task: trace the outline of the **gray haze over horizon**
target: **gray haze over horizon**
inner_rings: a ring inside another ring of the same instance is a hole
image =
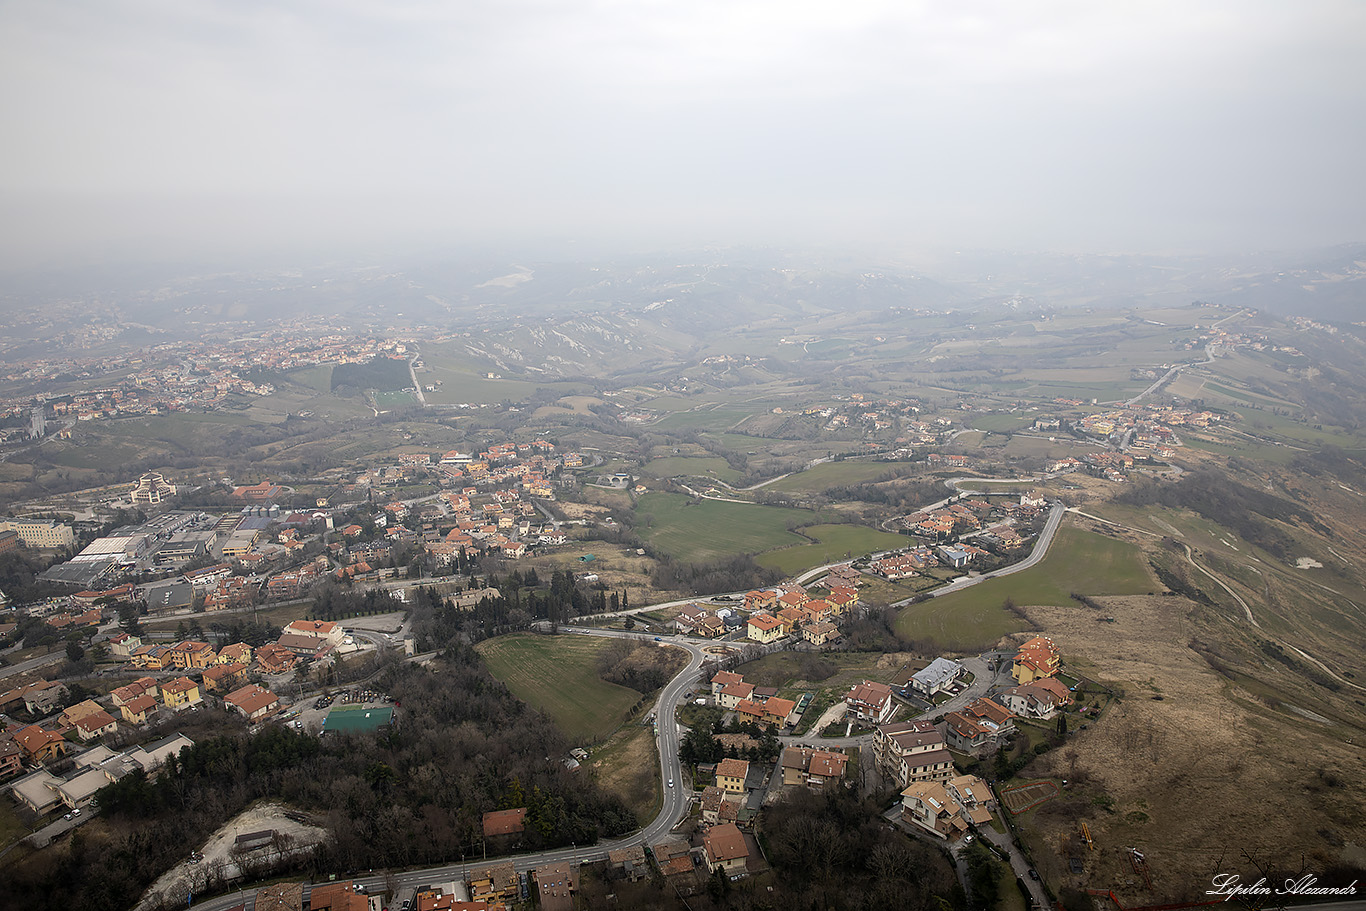
[[[246,0],[18,1],[0,6],[0,268],[57,267],[97,262],[424,247],[578,242],[597,250],[712,244],[784,245],[897,252],[958,248],[1154,253],[1295,249],[1366,239],[1366,5],[1355,0],[1113,3],[717,2],[474,0],[453,3],[335,0],[269,4]]]

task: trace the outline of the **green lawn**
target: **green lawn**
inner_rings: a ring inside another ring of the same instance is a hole
[[[704,407],[697,410],[679,411],[668,415],[656,423],[660,429],[685,430],[691,429],[719,431],[726,430],[758,412],[754,410],[739,410],[732,408],[720,408]],[[648,407],[655,408],[655,403],[648,403]]]
[[[832,487],[870,481],[897,470],[903,470],[913,465],[909,462],[848,461],[823,463],[808,470],[795,473],[769,485],[766,489],[777,492],[818,492]]]
[[[1006,433],[1024,429],[1032,424],[1034,417],[1030,416],[1014,415],[1006,413],[976,414],[968,422],[972,428],[989,432]]]
[[[960,651],[976,650],[1006,634],[1024,629],[1026,624],[1002,607],[1008,597],[1019,605],[1072,605],[1070,594],[1106,595],[1143,594],[1156,588],[1136,547],[1101,535],[1072,528],[1061,528],[1045,561],[1029,570],[984,582],[962,591],[903,608],[895,624],[898,635],[910,640],[931,640],[943,648]]]
[[[654,547],[676,559],[694,562],[703,562],[748,553],[758,553],[783,546],[805,544],[805,540],[787,529],[789,523],[803,525],[811,519],[810,511],[709,500],[696,500],[681,494],[650,493],[641,497],[636,506],[636,532]]]
[[[730,483],[736,482],[742,474],[731,468],[723,458],[714,456],[698,457],[675,456],[673,457],[652,459],[640,469],[641,473],[660,478],[669,478],[682,476],[701,477],[710,477]]]
[[[866,679],[879,682],[889,681],[895,675],[897,668],[877,669],[877,662],[882,657],[880,653],[842,652],[820,654],[800,653],[783,651],[774,653],[736,668],[736,672],[742,674],[747,682],[760,686],[773,686],[785,692],[793,688],[802,690],[825,689],[843,690]],[[809,679],[811,670],[822,664],[834,666],[835,674],[820,680]]]
[[[768,552],[757,559],[761,565],[775,568],[790,576],[808,568],[876,551],[905,547],[909,542],[906,537],[861,526],[847,525],[815,525],[802,528],[800,532],[818,542]]]
[[[483,641],[476,647],[494,676],[505,684],[518,698],[549,715],[567,736],[582,743],[596,742],[618,728],[628,712],[641,698],[640,694],[629,688],[606,682],[599,678],[596,668],[597,655],[610,644],[607,640],[578,636],[542,636],[527,634],[514,634]]]

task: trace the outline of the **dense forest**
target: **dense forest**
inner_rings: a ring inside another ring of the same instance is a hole
[[[381,391],[395,391],[412,387],[412,380],[407,361],[403,359],[376,357],[364,364],[345,363],[336,365],[332,370],[331,389],[334,393],[355,390],[375,389]]]

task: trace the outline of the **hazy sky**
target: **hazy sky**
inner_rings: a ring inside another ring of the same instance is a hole
[[[579,238],[586,243],[666,246],[676,243],[1006,247],[1107,252],[1281,248],[1366,239],[1366,2],[1204,2],[875,2],[580,0],[297,0],[290,2],[163,0],[7,0],[0,8],[0,254],[6,264],[258,250]]]

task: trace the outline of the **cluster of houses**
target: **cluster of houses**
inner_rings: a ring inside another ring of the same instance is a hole
[[[89,388],[65,395],[48,395],[0,402],[0,409],[7,417],[38,409],[60,421],[72,423],[122,415],[166,413],[218,409],[230,394],[269,395],[274,387],[253,381],[242,375],[254,368],[290,369],[318,363],[360,363],[381,354],[403,349],[404,344],[390,340],[367,338],[342,339],[334,336],[316,340],[291,335],[289,340],[240,339],[229,342],[178,343],[128,355],[29,362],[18,375],[34,379],[60,375],[99,376],[117,373],[125,375],[117,384]],[[98,338],[114,329],[104,326],[92,330]],[[150,367],[148,359],[164,356],[166,363]]]
[[[1069,689],[1056,678],[1061,668],[1058,650],[1050,638],[1038,635],[1021,644],[1012,659],[1012,675],[1017,684],[989,698],[977,698],[937,720],[891,721],[895,708],[893,687],[867,680],[851,688],[845,696],[846,716],[874,725],[872,746],[876,764],[884,777],[902,789],[902,820],[950,840],[989,820],[994,805],[991,791],[979,778],[957,774],[950,751],[982,757],[996,751],[1016,730],[1016,719],[1048,720],[1073,700]],[[908,689],[926,700],[953,691],[965,672],[960,663],[941,657],[911,676]]]
[[[281,636],[274,642],[254,648],[244,643],[234,643],[217,650],[206,642],[191,639],[168,645],[143,643],[138,636],[122,632],[110,640],[111,652],[117,657],[127,658],[130,667],[141,670],[162,671],[175,669],[201,671],[205,687],[212,692],[240,679],[252,670],[270,676],[291,671],[299,661],[331,658],[346,645],[347,639],[344,627],[334,621],[296,620],[283,627]]]
[[[686,604],[672,620],[674,629],[680,633],[707,638],[719,638],[743,628],[747,639],[760,644],[770,644],[794,635],[813,645],[836,644],[842,637],[837,624],[851,614],[860,600],[854,581],[858,578],[857,570],[850,570],[851,575],[836,576],[833,572],[826,580],[829,590],[825,596],[814,596],[797,583],[786,583],[774,588],[750,591],[743,599],[743,606],[722,607],[701,603]]]
[[[745,681],[742,675],[729,671],[719,671],[711,679],[711,693],[715,704],[729,711],[734,711],[738,719],[780,729],[793,725],[800,717],[795,701],[777,697],[777,688],[759,687]]]
[[[0,712],[22,709],[35,716],[52,715],[40,722],[9,725],[0,736],[0,777],[20,773],[24,767],[36,767],[69,754],[74,744],[87,743],[117,732],[121,724],[140,729],[168,713],[173,714],[203,705],[207,696],[214,695],[228,712],[235,712],[253,724],[266,720],[282,711],[281,699],[269,689],[248,678],[256,674],[274,674],[290,669],[299,658],[324,655],[343,639],[344,629],[337,623],[303,620],[286,625],[280,640],[254,650],[246,643],[234,643],[216,651],[206,642],[187,640],[170,645],[142,645],[138,637],[124,633],[110,641],[115,654],[127,658],[129,668],[151,672],[113,690],[106,696],[80,701],[54,714],[70,695],[64,684],[34,680],[0,693]]]
[[[717,780],[724,778],[726,789],[711,786],[703,800],[703,825],[693,844],[682,835],[671,835],[648,848],[643,844],[631,844],[608,851],[603,878],[608,882],[638,882],[658,873],[685,895],[701,886],[701,878],[718,869],[730,874],[747,872],[751,860],[762,862],[752,835],[747,836],[735,822],[736,792],[742,793],[748,765],[738,760],[726,760]],[[534,893],[538,907],[552,911],[571,911],[580,889],[578,865],[560,863],[534,868],[523,883],[510,861],[471,867],[462,884],[450,883],[421,888],[413,900],[416,911],[478,911],[511,907],[522,898]],[[526,807],[486,812],[483,817],[484,841],[505,848],[515,848],[526,826]],[[714,793],[728,796],[724,803],[711,799]]]

